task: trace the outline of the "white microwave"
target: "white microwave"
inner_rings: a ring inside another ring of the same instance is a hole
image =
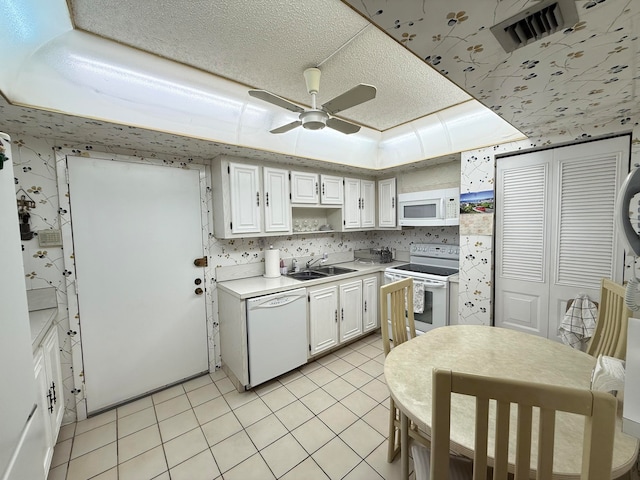
[[[434,190],[406,193],[398,195],[398,224],[401,226],[434,226],[459,225],[459,188],[446,189]]]

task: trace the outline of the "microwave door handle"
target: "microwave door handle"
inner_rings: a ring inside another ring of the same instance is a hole
[[[442,197],[439,199],[440,203],[440,213],[439,217],[442,218],[446,218],[445,202],[445,198],[443,197]]]

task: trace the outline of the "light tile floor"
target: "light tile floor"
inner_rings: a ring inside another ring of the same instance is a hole
[[[383,369],[384,356],[380,334],[373,334],[248,392],[238,393],[222,370],[199,377],[78,423],[62,426],[47,480],[235,480],[300,479],[391,480],[400,478],[400,463],[398,458],[391,464],[386,462],[389,404],[388,390],[384,382]]]

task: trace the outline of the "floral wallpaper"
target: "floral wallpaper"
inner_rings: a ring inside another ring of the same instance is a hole
[[[78,303],[74,285],[75,275],[71,237],[72,229],[65,172],[66,168],[65,155],[104,157],[105,153],[115,160],[156,163],[186,169],[190,163],[206,163],[206,160],[155,155],[147,157],[136,154],[124,155],[120,146],[112,150],[104,145],[94,147],[83,142],[77,144],[31,137],[12,135],[12,150],[15,164],[16,192],[22,189],[36,202],[36,208],[31,211],[32,230],[61,229],[68,251],[63,251],[63,247],[39,248],[36,235],[32,240],[23,241],[23,259],[25,270],[25,289],[33,289],[52,286],[56,288],[59,310],[55,323],[58,329],[61,350],[65,400],[65,424],[86,417],[82,387],[83,383],[82,347]],[[284,235],[280,237],[269,237],[267,242],[288,256],[309,256],[324,252],[335,253],[384,246],[407,252],[411,243],[440,243],[459,244],[458,227],[427,227],[393,231],[370,231],[346,233]],[[211,371],[221,366],[219,339],[215,267],[239,265],[263,261],[264,243],[255,238],[225,240],[215,238],[210,232],[206,247],[209,257],[207,299],[207,325],[210,365]],[[205,212],[215,212],[210,194],[202,199]],[[205,224],[210,231],[210,219]]]
[[[491,32],[490,27],[523,11],[535,8],[537,2],[530,0],[450,0],[445,2],[433,0],[406,0],[399,2],[384,0],[345,0],[365,17],[471,95],[528,136],[570,140],[586,135],[597,136],[608,130],[631,127],[640,110],[637,94],[639,75],[638,23],[640,19],[640,2],[633,0],[575,0],[579,21],[510,53],[505,52]]]

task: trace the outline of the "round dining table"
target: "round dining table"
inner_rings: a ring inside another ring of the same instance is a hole
[[[459,372],[569,387],[590,389],[592,371],[597,361],[594,357],[557,342],[537,336],[503,328],[484,326],[456,325],[437,328],[393,348],[385,359],[384,374],[390,393],[401,413],[402,446],[401,457],[403,479],[408,478],[408,420],[412,421],[427,438],[430,434],[432,411],[432,372],[435,367]],[[554,458],[554,479],[580,479],[583,438],[584,417],[560,412],[557,416]],[[450,451],[473,459],[474,443],[475,398],[454,394],[451,407]],[[612,473],[614,479],[629,471],[638,458],[638,439],[622,433],[619,404],[618,423],[615,434]],[[509,462],[509,470],[513,471],[514,465],[516,408],[512,408]],[[537,440],[534,434],[532,441],[531,471],[535,472],[537,457]],[[489,452],[492,452],[492,439],[489,438]],[[493,459],[490,454],[489,466]]]

